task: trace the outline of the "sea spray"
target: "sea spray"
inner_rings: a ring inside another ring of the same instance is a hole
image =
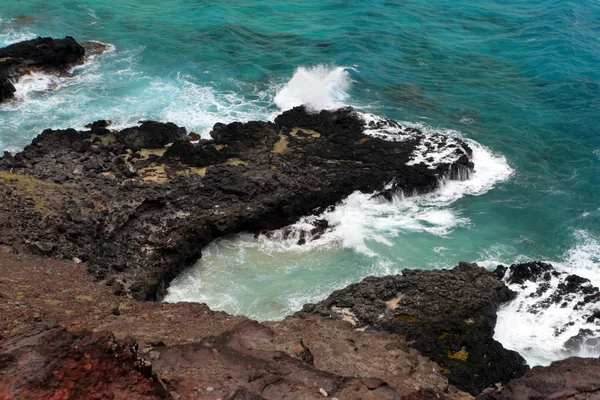
[[[536,282],[527,281],[524,285],[514,284],[508,285],[518,294],[516,299],[500,308],[494,337],[507,348],[517,351],[527,360],[530,366],[549,365],[552,361],[572,356],[589,357],[600,357],[600,332],[595,318],[591,318],[600,308],[600,303],[596,301],[586,302],[586,294],[578,292],[557,297],[558,285],[564,285],[567,277],[573,274],[591,280],[587,291],[593,293],[600,283],[600,242],[586,231],[578,230],[573,233],[574,245],[566,251],[561,262],[550,261],[558,273],[554,275],[548,275],[549,280],[540,279]],[[577,337],[582,330],[587,330],[591,333],[585,334],[579,345],[569,345],[569,339]]]
[[[305,105],[312,111],[316,111],[334,109],[344,106],[349,98],[348,91],[351,85],[351,79],[346,67],[330,67],[323,65],[318,65],[309,68],[301,66],[297,68],[293,76],[277,94],[274,99],[274,103],[282,110],[287,110],[296,106]]]
[[[263,235],[245,233],[219,239],[203,250],[203,256],[196,265],[172,282],[166,301],[203,301],[215,308],[260,319],[280,318],[299,309],[301,302],[314,302],[327,294],[367,275],[382,275],[398,272],[403,258],[391,259],[384,255],[386,247],[392,249],[401,236],[418,234],[443,238],[459,227],[469,227],[469,219],[448,206],[463,197],[483,195],[499,183],[509,178],[513,171],[503,156],[495,154],[475,141],[465,139],[473,151],[473,160],[477,167],[470,179],[461,181],[445,180],[436,191],[424,195],[408,196],[398,192],[390,201],[372,194],[356,192],[340,203],[319,215],[308,216],[291,226]],[[402,126],[418,128],[427,135],[450,134],[457,139],[462,137],[458,131],[444,131],[424,125],[403,122]],[[326,231],[313,234],[316,222],[324,220],[329,224]]]

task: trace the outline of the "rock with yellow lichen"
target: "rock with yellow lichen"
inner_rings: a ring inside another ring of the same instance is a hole
[[[443,372],[455,386],[474,395],[499,382],[506,382],[522,375],[528,368],[523,358],[516,352],[504,349],[501,344],[493,339],[497,308],[502,303],[511,299],[515,296],[496,275],[474,264],[462,263],[452,270],[425,271],[421,270],[404,270],[402,275],[383,277],[369,277],[334,293],[320,303],[306,305],[300,315],[318,315],[341,319],[348,315],[352,316],[352,322],[358,329],[386,331],[403,335],[412,346],[441,365]]]
[[[421,193],[434,190],[442,179],[464,179],[473,168],[468,145],[455,139],[446,144],[457,156],[434,167],[409,162],[415,151],[424,147],[429,137],[416,130],[401,140],[389,141],[367,135],[367,123],[351,108],[313,113],[299,107],[283,113],[272,122],[215,124],[208,140],[188,136],[186,130],[171,123],[144,121],[139,126],[111,131],[109,121],[98,121],[87,126],[88,130],[45,130],[22,152],[14,155],[6,153],[0,160],[0,234],[4,244],[15,251],[86,262],[96,277],[118,279],[118,293],[149,300],[161,299],[168,283],[185,268],[199,258],[202,247],[218,237],[246,230],[258,232],[283,227],[316,210],[333,205],[357,190],[388,196],[394,192]],[[327,228],[315,226],[317,232]],[[443,145],[445,136],[437,141]]]

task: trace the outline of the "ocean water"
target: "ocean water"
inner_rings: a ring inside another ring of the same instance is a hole
[[[478,262],[491,269],[498,264],[538,259],[552,262],[562,271],[580,274],[600,285],[600,3],[586,0],[482,1],[447,0],[279,1],[126,0],[118,2],[103,0],[4,0],[0,2],[0,46],[38,36],[74,36],[78,41],[95,40],[111,45],[110,51],[73,70],[70,77],[29,76],[19,82],[17,100],[0,106],[0,150],[19,151],[45,128],[79,128],[96,119],[112,119],[117,127],[134,124],[141,119],[171,121],[206,136],[214,123],[272,118],[283,109],[306,103],[315,110],[351,104],[368,118],[379,116],[397,119],[431,132],[441,132],[468,140],[475,151],[476,172],[470,181],[449,183],[427,196],[395,198],[393,202],[370,201],[368,194],[355,193],[324,216],[335,229],[301,247],[280,232],[270,239],[243,234],[218,240],[203,250],[204,257],[172,284],[167,301],[202,301],[214,308],[263,320],[280,318],[364,276],[398,273],[405,268],[450,268],[461,260]],[[507,347],[520,351],[533,366],[564,357],[563,339],[551,334],[562,319],[559,309],[551,315],[533,316],[509,305],[500,311],[496,337]],[[293,227],[298,231],[311,222],[307,217]]]

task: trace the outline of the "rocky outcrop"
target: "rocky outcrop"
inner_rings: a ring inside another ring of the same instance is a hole
[[[478,400],[529,400],[546,399],[577,400],[596,399],[600,398],[600,358],[585,358],[573,357],[568,359],[554,362],[549,367],[534,367],[522,377],[510,382],[499,390],[489,389],[477,397]]]
[[[72,37],[68,36],[63,39],[44,38],[40,37],[34,39],[13,44],[0,49],[0,103],[13,98],[16,91],[14,84],[21,77],[35,71],[41,71],[54,74],[64,74],[72,67],[83,63],[86,56],[90,56],[100,54],[106,49],[105,45],[95,42],[77,43]]]
[[[282,400],[287,399],[322,399],[326,397],[345,399],[377,399],[386,400],[403,399],[410,395],[419,396],[422,384],[439,399],[458,398],[456,392],[450,393],[444,378],[434,370],[425,369],[433,364],[421,357],[422,369],[412,376],[417,379],[419,372],[426,379],[411,387],[404,383],[400,391],[379,378],[367,376],[371,372],[382,369],[383,365],[374,365],[361,377],[345,376],[331,369],[324,370],[317,367],[317,359],[321,354],[300,340],[287,338],[287,345],[281,343],[281,334],[256,322],[248,321],[219,336],[203,338],[200,342],[176,346],[153,348],[150,353],[155,371],[161,376],[170,390],[185,398],[191,398],[195,395],[201,398],[241,398]],[[374,337],[370,344],[374,359],[385,356],[389,351],[381,345],[388,341]],[[420,365],[412,359],[400,360],[418,370]],[[396,379],[407,378],[407,370]],[[352,335],[351,330],[345,327],[346,334]],[[336,363],[339,370],[347,367]],[[349,353],[345,352],[337,356],[343,357]],[[308,325],[315,320],[303,321]],[[329,334],[336,334],[335,328]]]
[[[427,192],[436,188],[442,179],[467,177],[473,166],[470,147],[452,138],[447,150],[454,155],[450,161],[435,165],[407,163],[433,140],[438,148],[447,140],[444,136],[427,136],[416,130],[396,141],[388,141],[364,134],[367,124],[350,108],[313,114],[300,107],[284,113],[271,122],[216,124],[211,134],[212,140],[189,141],[184,128],[151,121],[118,132],[109,130],[107,121],[94,122],[87,131],[65,130],[60,131],[46,130],[18,155],[6,154],[0,161],[0,236],[5,243],[18,250],[58,258],[88,260],[98,278],[111,277],[122,290],[141,300],[159,300],[169,281],[201,256],[201,248],[217,237],[245,230],[275,229],[293,223],[300,217],[336,203],[356,190],[389,194],[400,191],[408,194]]]
[[[258,324],[245,318],[212,311],[205,305],[193,303],[136,302],[113,294],[112,287],[96,283],[81,264],[0,252],[0,366],[0,374],[11,378],[0,382],[0,388],[13,390],[9,396],[0,389],[1,398],[41,398],[56,388],[69,388],[61,395],[70,394],[72,398],[94,398],[85,394],[90,387],[98,387],[97,394],[109,398],[135,398],[145,392],[148,398],[156,398],[152,388],[164,388],[176,399],[289,398],[324,398],[321,389],[331,398],[348,399],[470,399],[468,395],[452,387],[440,372],[440,366],[421,355],[401,337],[385,332],[360,332],[346,322],[311,316],[306,318],[290,317],[283,321]],[[70,368],[68,373],[56,375],[68,361]],[[130,393],[122,387],[128,378],[131,382]],[[39,363],[34,374],[31,369],[35,360]],[[98,348],[105,352],[107,359],[100,357]],[[110,383],[105,379],[107,375],[115,375]],[[116,370],[113,355],[121,367]],[[46,379],[49,373],[55,374],[52,379]],[[32,358],[24,358],[25,353],[31,354]]]
[[[492,273],[474,264],[460,263],[458,267],[451,270],[424,271],[420,270],[406,270],[400,275],[377,278],[369,276],[361,282],[335,292],[322,302],[305,306],[299,315],[317,315],[346,320],[354,324],[356,328],[392,332],[404,336],[414,348],[439,363],[451,383],[463,390],[475,394],[492,385],[509,381],[522,375],[528,368],[524,360],[518,353],[504,349],[493,337],[497,310],[500,304],[513,298],[514,294]]]

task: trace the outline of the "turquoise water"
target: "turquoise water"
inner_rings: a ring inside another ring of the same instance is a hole
[[[374,204],[357,194],[328,219],[336,225],[334,232],[303,247],[283,240],[254,239],[249,235],[240,235],[211,244],[196,267],[172,285],[170,300],[201,300],[216,308],[261,319],[279,318],[365,275],[393,274],[404,268],[438,268],[454,266],[460,260],[477,261],[487,266],[530,259],[548,260],[600,283],[600,30],[600,3],[584,0],[478,2],[441,0],[277,1],[126,0],[122,2],[46,0],[3,1],[0,7],[0,45],[40,35],[73,36],[79,40],[95,40],[115,46],[111,51],[74,70],[71,78],[57,80],[37,75],[21,82],[19,100],[0,107],[0,149],[19,150],[45,127],[80,127],[95,119],[112,119],[120,127],[148,118],[174,122],[205,135],[215,122],[272,118],[279,110],[301,102],[313,103],[316,109],[349,103],[364,112],[402,120],[476,141],[480,159],[472,186],[449,185],[434,197],[398,200],[395,204]]]

